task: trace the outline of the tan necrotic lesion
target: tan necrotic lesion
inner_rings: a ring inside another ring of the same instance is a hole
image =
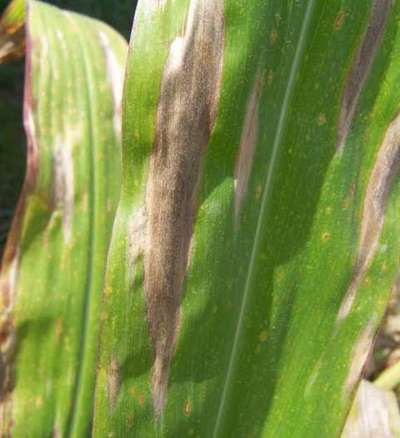
[[[338,320],[344,319],[350,312],[358,290],[373,259],[376,253],[383,227],[385,218],[385,210],[393,183],[399,172],[400,164],[400,115],[398,115],[390,125],[386,132],[382,143],[378,151],[376,159],[369,180],[365,196],[361,226],[361,232],[357,258],[352,279],[340,308],[338,315]]]
[[[371,12],[367,28],[361,43],[355,55],[353,63],[351,67],[345,83],[338,123],[337,132],[337,150],[341,151],[345,145],[357,107],[360,96],[375,58],[375,56],[380,45],[392,4],[392,0],[374,0],[371,8]]]
[[[146,210],[148,215],[145,260],[145,291],[150,334],[155,355],[152,380],[152,390],[155,412],[160,416],[165,404],[170,364],[174,351],[179,324],[180,304],[197,207],[197,192],[201,178],[202,162],[215,121],[220,91],[224,41],[223,0],[212,2],[204,0],[192,0],[190,5],[184,34],[172,42],[162,78],[161,93],[158,105],[155,145],[152,154],[147,189]]]
[[[235,223],[238,224],[240,212],[246,195],[258,139],[259,123],[259,101],[263,86],[262,74],[259,70],[256,75],[254,85],[248,100],[240,141],[239,152],[236,163],[235,174]]]

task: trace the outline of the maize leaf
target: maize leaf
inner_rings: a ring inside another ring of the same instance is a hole
[[[22,56],[24,52],[25,36],[24,28],[25,14],[25,0],[13,0],[8,6],[1,17],[0,24],[0,63],[18,58]]]
[[[103,23],[32,0],[28,2],[24,122],[28,141],[28,158],[26,178],[3,258],[0,277],[1,305],[1,435],[17,437],[69,436],[85,437],[91,427],[101,292],[103,288],[104,266],[114,213],[120,190],[120,106],[127,45],[125,40]]]
[[[139,0],[128,59],[123,108],[123,173],[122,190],[107,265],[95,406],[94,436],[183,437],[336,437],[342,430],[365,362],[397,275],[400,244],[398,166],[400,154],[400,64],[400,3],[387,0],[364,1],[286,0]]]

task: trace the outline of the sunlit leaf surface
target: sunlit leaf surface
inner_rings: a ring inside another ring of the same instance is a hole
[[[28,142],[28,158],[26,179],[3,259],[0,280],[1,302],[1,435],[14,437],[87,436],[91,426],[101,294],[103,287],[104,266],[114,213],[120,190],[120,105],[127,44],[122,38],[103,23],[35,1],[29,1],[27,20],[27,46],[24,121]]]

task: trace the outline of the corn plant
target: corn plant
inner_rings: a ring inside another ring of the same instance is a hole
[[[389,0],[250,0],[139,0],[128,51],[124,39],[100,22],[33,0],[28,0],[25,14],[26,34],[24,121],[28,144],[27,174],[5,250],[0,274],[1,308],[1,429],[3,436],[62,437],[340,437],[366,362],[397,279],[400,244],[398,171],[400,159],[400,63],[400,3]],[[353,436],[349,426],[343,436]]]
[[[29,431],[29,436],[50,436],[54,434],[84,436],[88,429],[94,388],[100,303],[106,254],[113,217],[120,188],[120,111],[123,75],[126,53],[126,43],[120,36],[101,23],[36,2],[28,4],[26,44],[27,48],[24,120],[28,144],[28,158],[26,179],[3,258],[1,276],[2,303],[1,322],[2,344],[2,430],[4,435],[23,436]]]

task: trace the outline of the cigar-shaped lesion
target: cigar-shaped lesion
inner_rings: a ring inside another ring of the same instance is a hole
[[[373,0],[370,17],[366,31],[359,47],[356,53],[351,67],[345,83],[342,99],[337,130],[337,151],[343,150],[345,144],[349,133],[361,93],[363,89],[382,39],[385,29],[390,10],[393,4],[392,0]]]
[[[386,206],[388,201],[392,186],[399,173],[400,167],[400,114],[392,122],[386,132],[382,143],[377,153],[376,159],[369,180],[364,200],[364,204],[361,225],[361,232],[357,258],[352,279],[339,311],[338,318],[340,320],[344,319],[350,312],[360,286],[371,263],[376,253],[378,246],[384,223]]]
[[[145,290],[150,333],[155,355],[152,380],[152,391],[155,411],[158,416],[162,413],[165,404],[170,364],[174,351],[178,330],[182,290],[187,266],[194,223],[197,211],[197,194],[202,172],[202,162],[215,121],[219,98],[223,58],[224,34],[223,1],[210,2],[203,0],[191,0],[184,34],[172,42],[163,75],[157,113],[156,137],[151,159],[146,198],[147,223],[145,261]]]

